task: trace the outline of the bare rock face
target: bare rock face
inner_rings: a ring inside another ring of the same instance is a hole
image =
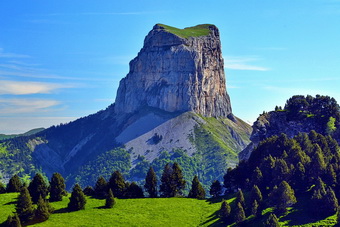
[[[133,113],[145,106],[157,108],[169,112],[183,112],[192,111],[207,117],[225,117],[232,116],[232,111],[229,97],[226,91],[226,84],[224,70],[224,64],[221,52],[221,46],[219,32],[216,26],[212,25],[206,25],[206,29],[209,29],[207,35],[184,38],[169,31],[163,25],[155,25],[146,37],[144,42],[144,46],[139,53],[137,57],[130,62],[130,71],[126,77],[121,80],[115,103],[115,114]]]

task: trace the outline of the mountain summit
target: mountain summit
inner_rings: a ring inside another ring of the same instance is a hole
[[[130,62],[130,71],[126,77],[120,81],[120,85],[117,94],[115,105],[115,112],[118,114],[134,112],[144,106],[154,107],[169,112],[183,112],[192,111],[206,117],[226,117],[232,113],[230,100],[226,90],[226,84],[219,32],[216,26],[212,25],[200,25],[193,27],[182,29],[178,29],[157,23],[145,38],[144,45],[137,57]]]
[[[237,155],[250,141],[251,127],[240,119],[233,115],[229,97],[226,90],[226,84],[219,32],[216,26],[207,24],[183,29],[179,29],[157,23],[146,37],[142,49],[130,63],[130,71],[120,82],[115,102],[106,109],[64,125],[51,127],[32,136],[17,138],[0,143],[0,147],[13,155],[4,156],[9,160],[0,163],[3,176],[9,176],[15,173],[34,175],[37,169],[41,169],[49,176],[58,171],[68,178],[69,183],[77,182],[84,186],[94,184],[97,177],[101,175],[108,178],[113,171],[119,170],[130,180],[139,181],[143,179],[149,166],[153,166],[159,175],[164,163],[176,161],[191,170],[184,175],[189,183],[194,174],[198,174],[201,182],[206,186],[216,179],[222,180],[227,166],[234,166],[238,161]],[[24,156],[13,161],[10,157]],[[1,165],[8,162],[12,164]]]

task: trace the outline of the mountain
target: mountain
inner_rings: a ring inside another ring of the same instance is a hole
[[[257,147],[260,142],[272,136],[279,135],[283,133],[292,138],[300,133],[308,133],[313,130],[324,135],[332,135],[340,144],[340,108],[336,100],[328,96],[317,95],[316,97],[299,95],[296,95],[287,100],[284,108],[276,107],[275,110],[270,112],[261,114],[257,119],[252,126],[253,130],[250,138],[251,142],[239,155],[239,159],[242,160],[248,159],[253,149]]]
[[[23,136],[27,136],[32,135],[44,130],[46,128],[35,128],[37,129],[33,129],[21,134],[8,134],[10,135],[4,134],[0,134],[0,140],[1,140],[17,137]]]
[[[7,163],[11,160],[12,165],[5,165],[3,175],[17,173],[32,175],[39,168],[49,176],[54,172],[59,172],[68,177],[70,183],[77,181],[83,185],[92,184],[100,174],[107,178],[115,169],[122,171],[129,179],[138,181],[144,178],[148,166],[153,165],[159,175],[164,162],[178,161],[181,165],[189,165],[191,170],[184,174],[189,182],[196,173],[207,186],[214,179],[222,179],[227,166],[234,166],[238,160],[238,153],[246,147],[250,140],[251,127],[240,119],[233,115],[229,96],[226,89],[226,84],[219,32],[216,26],[207,24],[182,29],[156,24],[145,38],[144,45],[136,57],[130,63],[130,71],[120,82],[115,102],[106,109],[64,125],[54,126],[31,136],[15,138],[2,143],[0,147],[5,155],[0,156],[1,163]],[[14,161],[8,158],[12,154],[22,156]]]

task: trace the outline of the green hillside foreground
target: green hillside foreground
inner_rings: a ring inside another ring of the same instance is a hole
[[[69,199],[65,196],[63,201],[50,203],[56,209],[47,221],[30,225],[28,226],[126,226],[212,226],[216,227],[225,225],[221,223],[217,215],[221,204],[219,199],[214,201],[210,200],[202,200],[183,198],[157,198],[153,199],[149,198],[139,199],[116,199],[117,202],[113,209],[107,209],[103,207],[105,200],[100,200],[89,197],[87,199],[86,209],[74,212],[68,212],[66,209]],[[299,211],[299,206],[292,208],[284,215],[279,217],[281,226],[333,226],[336,222],[336,215],[330,216],[322,220],[312,221],[311,214]],[[5,194],[0,194],[0,223],[4,223],[9,215],[15,210],[15,201],[18,193],[9,193]],[[257,219],[252,216],[248,217],[243,226],[262,226],[272,209],[268,208],[262,212],[263,216]],[[233,206],[233,198],[226,200]],[[236,226],[234,223],[229,226]],[[308,225],[305,220],[308,219]]]

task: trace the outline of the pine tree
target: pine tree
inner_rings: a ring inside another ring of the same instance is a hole
[[[86,186],[83,191],[83,193],[87,196],[93,196],[94,194],[94,189],[90,186]]]
[[[116,203],[115,200],[114,196],[111,189],[109,189],[108,196],[107,194],[105,205],[106,208],[112,208],[115,204]]]
[[[144,198],[144,196],[143,189],[138,185],[134,182],[132,182],[132,183],[128,185],[126,192],[126,197],[129,198]]]
[[[72,195],[71,193],[70,201],[68,204],[68,208],[70,211],[74,211],[81,210],[85,209],[86,199],[84,194],[81,188],[77,183],[73,188]]]
[[[172,195],[171,185],[172,169],[169,163],[167,163],[164,167],[164,168],[161,179],[160,192],[162,197],[171,197]]]
[[[338,201],[336,197],[334,192],[330,186],[327,190],[326,194],[322,200],[322,206],[320,207],[322,211],[325,215],[332,215],[338,210],[339,204],[338,206]]]
[[[6,193],[6,189],[4,184],[0,181],[0,194]]]
[[[246,218],[243,206],[242,205],[240,202],[238,202],[236,208],[235,213],[235,217],[234,219],[237,224],[239,224],[243,222],[243,220],[244,222]]]
[[[252,203],[255,199],[258,203],[261,203],[262,201],[262,194],[260,190],[257,186],[258,185],[254,185],[251,191],[250,200]]]
[[[108,184],[104,178],[105,177],[100,176],[97,181],[95,185],[94,192],[95,197],[102,199],[105,198],[108,190]]]
[[[40,222],[42,222],[48,219],[50,215],[49,205],[47,203],[47,201],[46,201],[40,196],[37,203],[37,208],[35,212],[35,219]]]
[[[220,218],[224,223],[228,222],[228,220],[230,216],[231,212],[231,208],[227,201],[223,200],[221,206],[219,213]]]
[[[125,196],[126,188],[127,190],[125,182],[123,175],[118,171],[115,171],[111,176],[108,183],[109,188],[110,188],[115,196],[119,198],[123,198]]]
[[[253,172],[251,179],[251,183],[254,185],[262,185],[263,181],[263,175],[260,169],[258,168],[260,167],[256,167]]]
[[[222,186],[220,182],[221,181],[216,180],[211,184],[210,191],[210,195],[214,197],[215,198],[221,195],[222,193]]]
[[[239,203],[241,203],[242,207],[245,207],[245,201],[244,196],[242,190],[239,190],[236,197],[236,204]]]
[[[21,181],[17,174],[15,174],[11,179],[10,177],[9,183],[7,185],[6,191],[9,192],[20,192],[22,185]]]
[[[6,219],[5,226],[8,227],[20,227],[22,226],[19,218],[17,213],[16,213],[12,216],[13,215],[9,215],[7,221]]]
[[[257,216],[259,211],[259,205],[257,201],[258,200],[253,200],[251,207],[251,214],[255,216]]]
[[[148,193],[150,198],[156,198],[157,196],[157,177],[154,171],[153,167],[150,167],[148,171],[145,179],[145,183],[144,187],[147,192]]]
[[[275,214],[271,213],[267,220],[264,224],[265,227],[280,227],[280,225],[277,218]]]
[[[53,202],[56,201],[62,201],[62,197],[67,195],[65,188],[66,188],[65,181],[61,174],[57,173],[54,173],[52,176],[50,183],[50,196],[49,201]]]
[[[184,179],[182,171],[178,163],[176,162],[175,162],[172,167],[171,185],[172,191],[172,196],[182,195],[182,190],[184,190],[186,182]]]
[[[287,208],[291,206],[297,202],[294,191],[286,181],[282,181],[277,190],[277,194],[278,198],[277,202],[276,207],[279,211],[285,212],[287,209]]]
[[[189,192],[188,197],[191,198],[204,199],[205,197],[205,191],[200,182],[199,181],[198,177],[195,174],[195,177],[193,178],[191,190]]]
[[[32,200],[28,190],[27,187],[23,187],[21,190],[17,200],[16,211],[21,221],[21,222],[25,223],[31,220],[33,220],[32,219],[34,215],[34,210]]]
[[[34,177],[32,181],[30,183],[28,189],[32,198],[33,203],[37,203],[40,196],[44,199],[45,199],[48,194],[48,187],[44,179],[40,173],[37,173]]]

